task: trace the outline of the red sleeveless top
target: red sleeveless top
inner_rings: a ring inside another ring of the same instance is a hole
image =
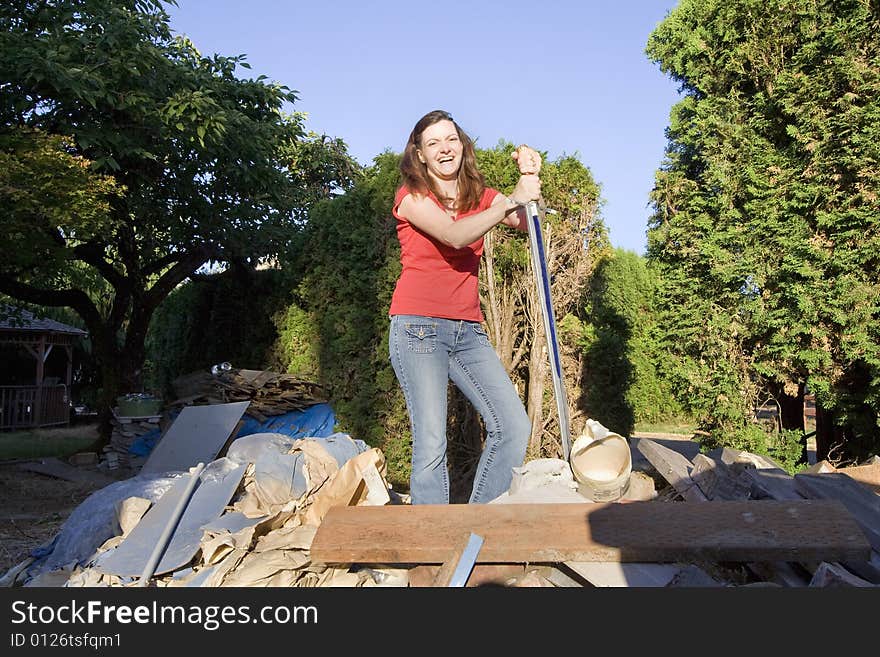
[[[479,262],[483,251],[483,237],[463,248],[454,248],[441,243],[420,230],[397,213],[401,201],[411,192],[403,185],[396,194],[392,212],[397,221],[397,233],[401,248],[401,258],[402,270],[393,294],[389,311],[389,315],[408,314],[482,322],[484,318],[480,307],[478,285]],[[484,191],[477,207],[467,212],[456,214],[454,220],[482,212],[490,206],[498,191],[487,187]],[[439,207],[443,208],[432,192],[428,195]]]

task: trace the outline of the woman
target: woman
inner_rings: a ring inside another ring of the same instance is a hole
[[[391,325],[389,340],[390,358],[407,403],[413,438],[410,490],[412,504],[445,504],[449,502],[449,481],[446,455],[447,383],[450,378],[481,414],[487,433],[469,501],[473,503],[487,503],[509,488],[513,467],[522,466],[531,429],[529,418],[517,393],[481,325],[483,318],[478,297],[478,274],[484,234],[500,223],[526,230],[525,203],[540,197],[540,155],[524,145],[513,152],[522,173],[510,197],[487,187],[476,165],[473,143],[446,112],[437,110],[421,117],[410,134],[401,162],[402,184],[395,197],[393,213],[401,246],[402,269],[390,306]]]

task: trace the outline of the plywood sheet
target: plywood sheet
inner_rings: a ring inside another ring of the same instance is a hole
[[[200,462],[208,463],[214,460],[249,405],[249,401],[184,407],[149,455],[141,470],[141,474],[156,474],[186,470]]]
[[[219,476],[208,475],[197,487],[178,522],[154,571],[155,576],[170,572],[187,564],[192,560],[199,548],[204,526],[218,519],[235,492],[248,465],[243,464]],[[95,567],[105,573],[127,576],[132,576],[141,574],[161,536],[172,518],[174,510],[185,491],[189,476],[182,476],[174,484],[145,515],[121,544],[115,550],[102,554]]]

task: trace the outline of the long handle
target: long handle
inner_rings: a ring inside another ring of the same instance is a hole
[[[564,383],[557,337],[555,319],[551,300],[549,276],[542,234],[538,204],[533,201],[527,204],[528,229],[532,266],[539,298],[551,363],[551,367],[564,459],[569,461],[570,445],[570,432],[567,399]]]
[[[192,472],[183,493],[177,503],[147,561],[137,584],[138,587],[147,587],[162,557],[182,515],[187,506],[194,491],[200,479],[201,474],[205,467],[205,463],[199,462]]]

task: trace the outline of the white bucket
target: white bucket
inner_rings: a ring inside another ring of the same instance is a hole
[[[588,420],[584,432],[574,443],[570,451],[570,465],[575,478],[581,484],[583,494],[595,501],[600,502],[617,500],[624,495],[629,484],[632,465],[630,445],[627,440],[618,434],[611,432],[594,420]]]

